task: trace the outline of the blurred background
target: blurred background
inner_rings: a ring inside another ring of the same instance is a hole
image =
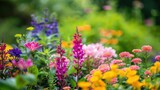
[[[78,27],[83,36],[85,43],[100,42],[107,46],[111,46],[119,51],[125,50],[129,51],[134,48],[140,48],[143,44],[148,44],[153,46],[155,51],[160,51],[159,44],[160,46],[160,0],[0,0],[0,38],[4,37],[5,43],[12,44],[16,43],[15,40],[14,35],[18,33],[23,34],[27,34],[26,28],[30,26],[31,19],[31,15],[33,14],[38,17],[43,17],[46,7],[50,13],[58,20],[59,26],[60,34],[65,42],[69,44],[76,27]]]

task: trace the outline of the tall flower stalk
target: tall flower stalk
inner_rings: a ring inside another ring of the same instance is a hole
[[[58,80],[57,84],[61,87],[58,89],[62,90],[60,89],[64,89],[62,88],[66,86],[66,81],[65,81],[67,69],[67,65],[66,58],[64,56],[65,50],[62,49],[61,45],[61,41],[60,39],[60,44],[57,48],[56,52],[58,52],[56,53],[60,55],[59,56],[55,58],[55,62],[56,74]]]
[[[84,52],[82,48],[83,47],[81,35],[79,33],[77,28],[77,33],[74,34],[74,38],[73,43],[74,44],[73,48],[74,62],[74,68],[75,68],[77,72],[76,73],[76,85],[77,83],[76,89],[78,89],[78,81],[80,74],[81,76],[81,71],[82,65],[84,61],[84,57],[83,59],[84,55]]]

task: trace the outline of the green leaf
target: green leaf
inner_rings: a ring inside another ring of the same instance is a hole
[[[72,88],[75,88],[76,86],[76,81],[72,79],[70,81]]]
[[[10,78],[5,80],[0,80],[0,90],[17,90],[16,86],[16,82],[14,78]]]
[[[28,83],[23,77],[22,75],[18,75],[16,78],[16,86],[20,89],[26,86]]]
[[[28,68],[27,70],[28,72],[33,74],[37,77],[39,72],[37,66],[34,65],[34,66]]]
[[[76,73],[76,70],[73,66],[72,64],[68,69],[67,74],[69,75],[73,73]]]

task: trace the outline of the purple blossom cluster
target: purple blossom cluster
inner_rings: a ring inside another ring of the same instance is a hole
[[[82,48],[83,47],[81,35],[77,32],[74,36],[73,44],[74,44],[73,48],[73,52],[74,58],[75,69],[77,69],[77,70],[82,68],[82,65],[84,61],[84,57],[83,59],[84,55],[84,52]]]
[[[61,45],[57,47],[57,54],[58,54],[60,55],[56,57],[55,60],[55,61],[56,75],[58,80],[59,80],[58,84],[61,86],[65,86],[66,83],[65,82],[66,73],[68,68],[67,69],[68,64],[68,60],[65,60],[67,59],[63,56],[65,52],[62,48]]]
[[[20,57],[20,54],[22,54],[22,51],[17,48],[12,48],[14,49],[9,50],[9,53],[11,56]]]
[[[33,32],[32,30],[32,35],[35,36],[36,36],[40,33],[43,32],[47,35],[45,36],[55,35],[53,36],[58,37],[58,24],[56,20],[54,19],[51,20],[53,21],[49,21],[48,17],[47,19],[46,17],[43,21],[39,22],[38,23],[38,19],[37,21],[36,19],[33,15],[32,19],[31,24],[34,28]]]

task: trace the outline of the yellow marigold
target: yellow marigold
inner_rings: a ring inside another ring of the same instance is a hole
[[[112,80],[112,79],[117,77],[117,73],[116,73],[113,71],[109,71],[104,73],[102,78],[107,80],[108,82]]]
[[[123,70],[118,70],[118,75],[119,73],[120,77],[126,77],[126,72]]]
[[[97,76],[99,78],[103,77],[102,76],[102,72],[100,70],[96,70],[93,74],[93,76]]]
[[[17,38],[21,38],[22,36],[22,34],[15,34],[16,39]]]
[[[106,83],[104,81],[100,80],[98,82],[99,86],[106,87]]]
[[[157,72],[160,72],[160,61],[159,63],[158,61],[154,63],[154,66],[158,67],[157,68]]]
[[[97,87],[93,88],[93,90],[106,90],[106,88],[104,87]]]
[[[78,85],[80,87],[83,89],[88,90],[88,89],[91,85],[91,83],[87,82],[79,82]]]
[[[128,78],[133,76],[136,75],[137,71],[133,70],[127,72],[127,76]]]
[[[111,66],[111,70],[113,71],[117,71],[118,67],[118,65],[114,64],[112,65]]]
[[[139,80],[139,76],[138,75],[134,75],[136,76],[129,77],[126,82],[129,84],[133,84],[133,83],[138,81]]]
[[[96,76],[92,76],[90,79],[91,82],[97,82],[99,79],[100,78]]]
[[[29,28],[25,29],[31,31],[34,30],[34,27],[30,26],[32,27],[27,27]]]
[[[141,90],[141,88],[143,85],[144,84],[138,81],[132,83],[132,88],[133,86],[134,90]]]
[[[156,74],[157,71],[157,67],[156,66],[152,66],[151,65],[150,70],[152,74]]]

